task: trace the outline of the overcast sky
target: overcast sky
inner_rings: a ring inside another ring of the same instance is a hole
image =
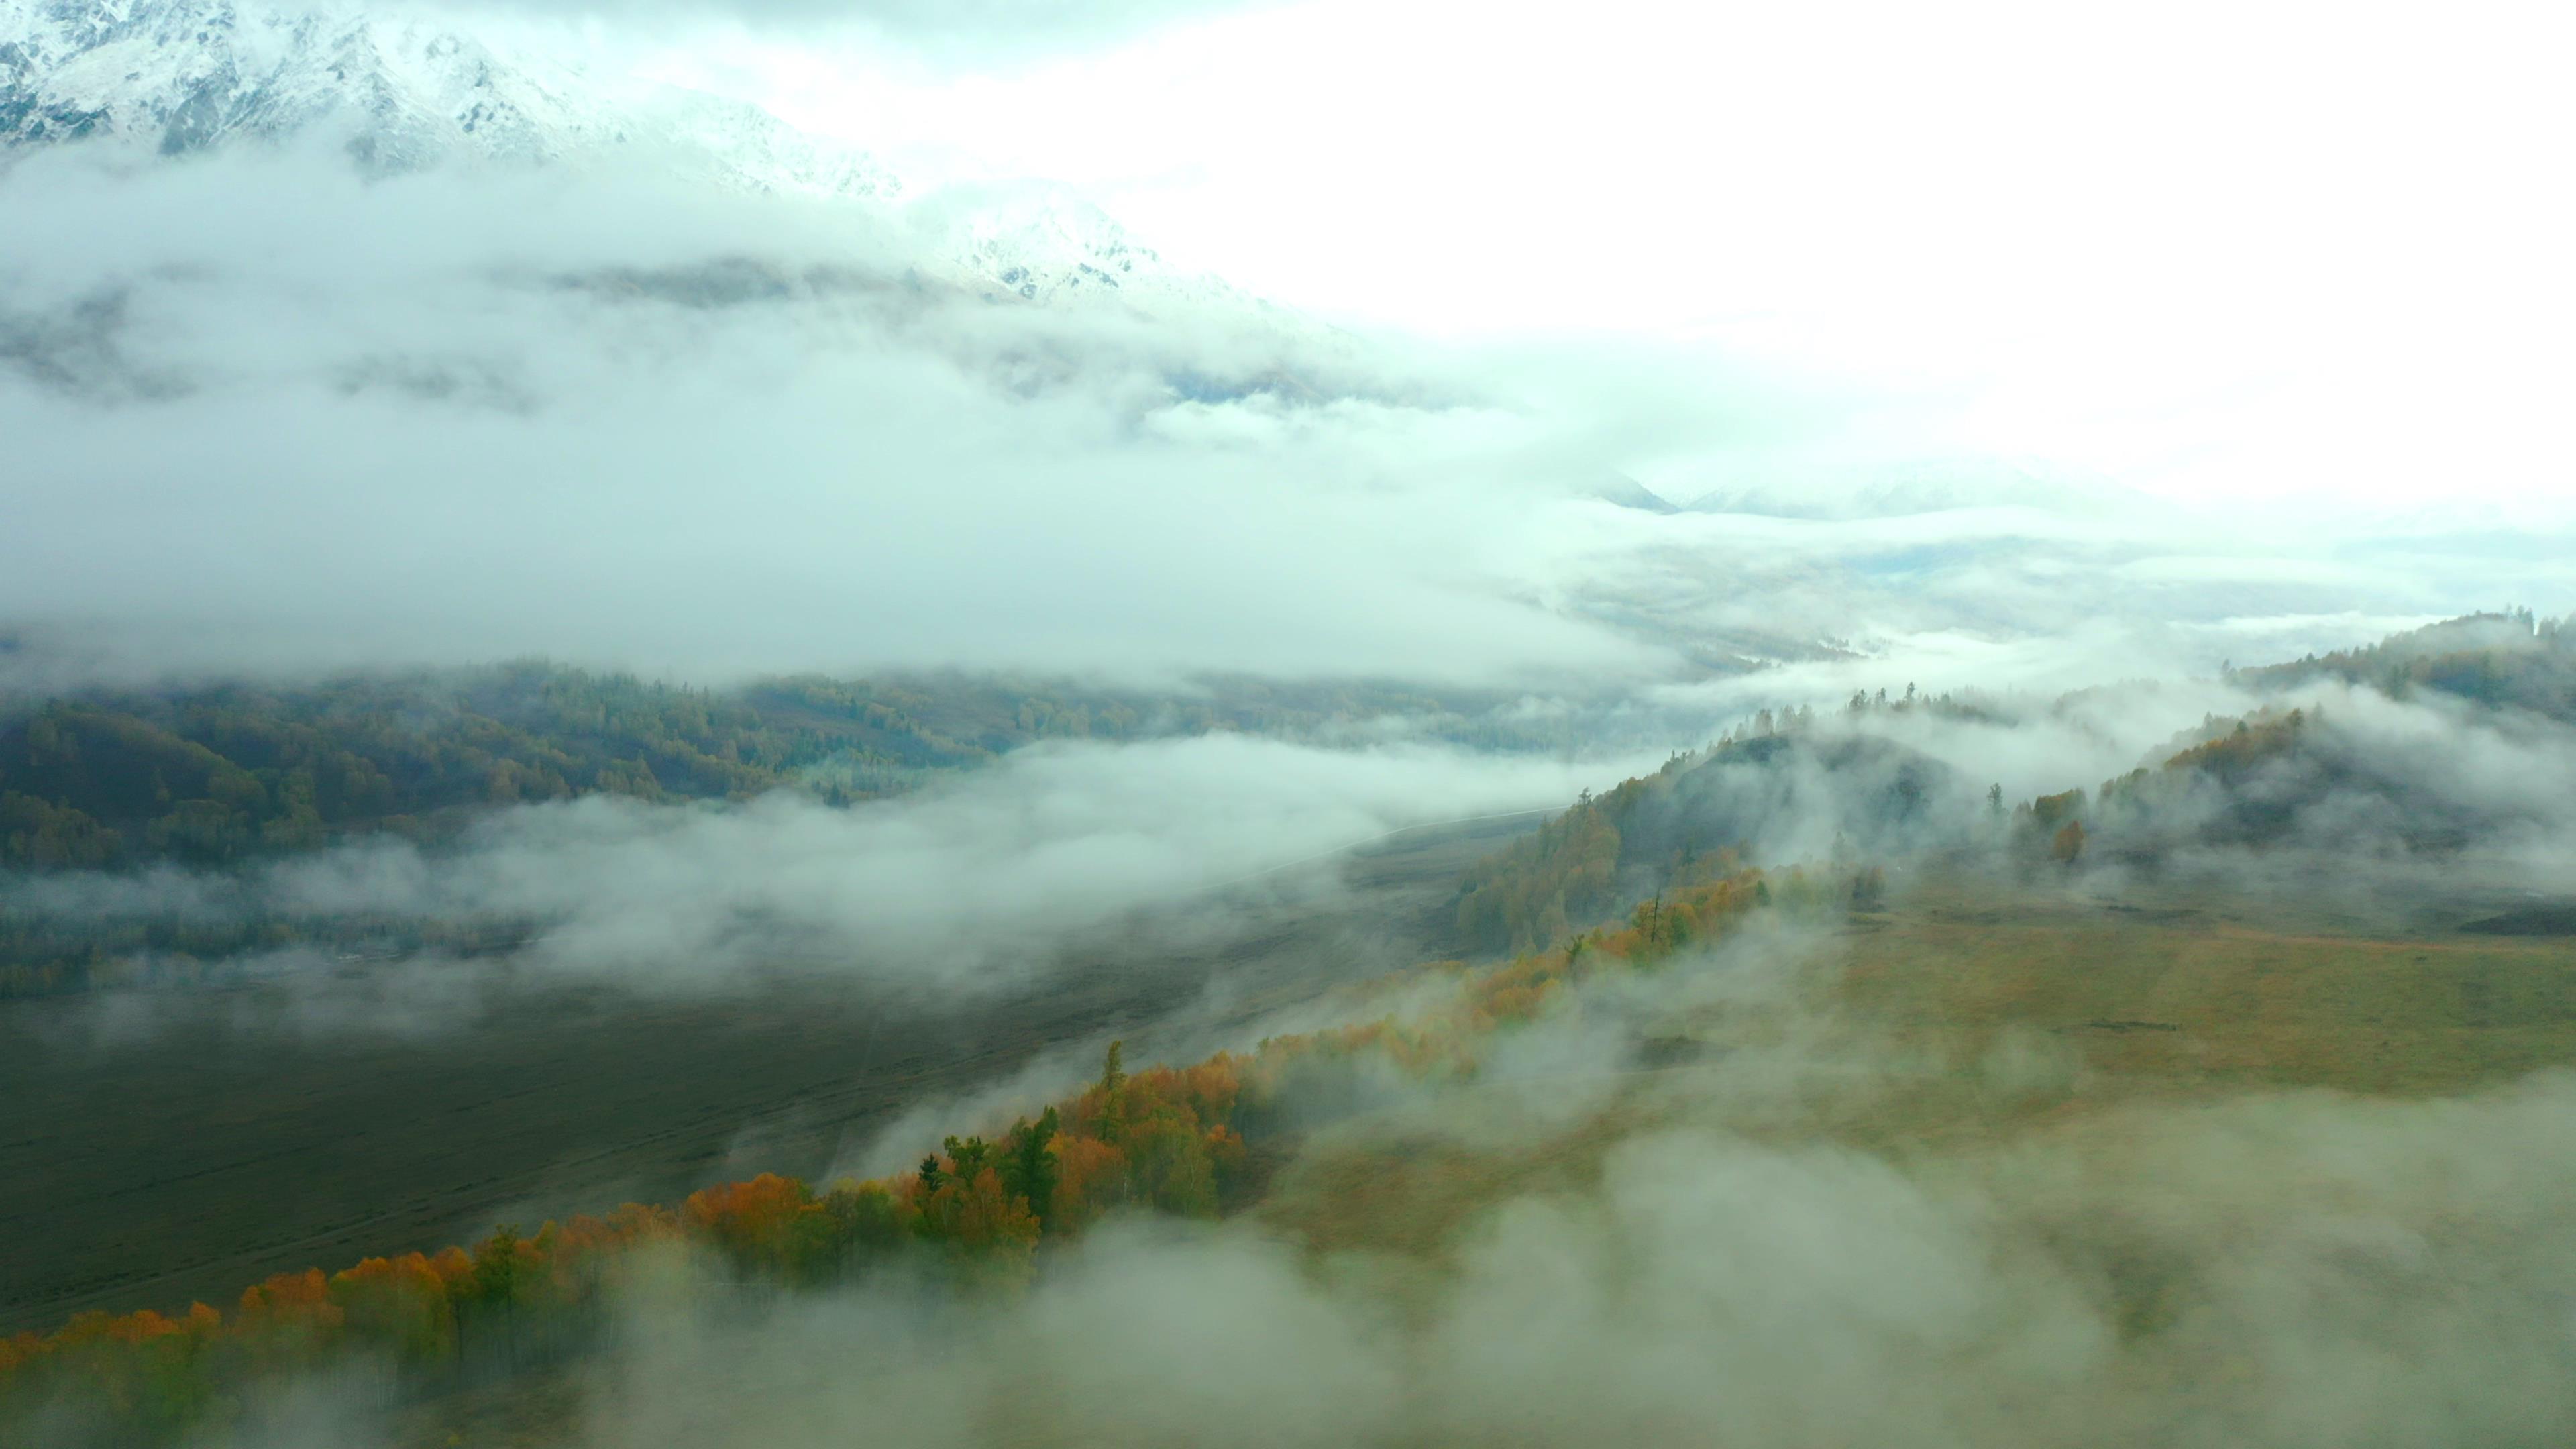
[[[1111,5],[1075,25],[1063,7],[861,5],[855,28],[788,4],[732,9],[646,61],[668,79],[752,94],[793,121],[873,148],[925,175],[1041,176],[1081,186],[1167,253],[1312,310],[1454,336],[1584,329],[1651,335],[1931,401],[1922,425],[1955,446],[2104,471],[2155,492],[2198,501],[2330,496],[2393,504],[2566,497],[2576,486],[2555,409],[2571,383],[2566,142],[2576,118],[2556,68],[2570,35],[2564,7],[2478,6],[2419,12],[2299,3],[2153,6],[1597,3],[1569,10],[1433,0],[1293,0],[1265,5]]]

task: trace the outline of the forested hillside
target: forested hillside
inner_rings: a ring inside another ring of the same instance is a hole
[[[2236,680],[2261,690],[2282,691],[2325,678],[2372,687],[2399,700],[2423,694],[2447,696],[2484,706],[2527,709],[2559,720],[2576,720],[2576,619],[2542,619],[2525,609],[2450,620],[2389,638],[2376,645],[2235,673]]]
[[[228,686],[172,695],[126,694],[48,701],[0,727],[0,863],[23,868],[116,866],[157,859],[217,865],[259,854],[311,848],[345,833],[378,829],[423,836],[472,806],[610,792],[653,799],[744,796],[788,783],[794,770],[829,757],[841,744],[819,729],[773,725],[746,703],[684,688],[524,664],[443,678],[349,679],[293,690]]]
[[[1890,740],[1851,728],[1877,711],[1945,711],[1964,718],[1980,707],[1952,700],[1855,698],[1842,722],[1801,711],[1775,717],[1769,710],[1704,749],[1675,755],[1655,774],[1628,780],[1599,795],[1587,793],[1565,814],[1476,867],[1463,884],[1458,906],[1461,934],[1490,950],[1540,950],[1595,918],[1657,895],[1732,874],[1758,853],[1774,860],[1883,857],[1942,842],[1980,816],[1981,795],[1944,765]]]
[[[2558,751],[2556,727],[2576,719],[2576,628],[2516,611],[2449,620],[2357,649],[2234,674],[2232,680],[2274,700],[2236,718],[2212,718],[2127,775],[2104,781],[2089,799],[2078,789],[2052,802],[2056,817],[2084,820],[2092,851],[2143,864],[2202,848],[2304,846],[2337,851],[2348,858],[2442,855],[2543,830],[2566,807],[2540,763]],[[2403,705],[2436,703],[2478,725],[2478,741],[2416,713],[2387,719],[2366,697],[2328,709],[2317,687],[2328,682],[2356,686]]]
[[[2090,691],[2035,706],[1972,697],[1855,694],[1841,711],[1765,711],[1702,750],[1677,754],[1658,772],[1582,798],[1563,815],[1474,868],[1457,901],[1462,935],[1493,951],[1542,949],[1594,917],[1759,861],[1964,853],[2014,867],[2112,859],[2147,866],[2192,849],[2321,844],[2356,852],[2445,852],[2546,820],[2558,801],[2456,783],[2406,734],[2358,732],[2315,702],[2316,686],[2330,681],[2372,688],[2397,701],[2439,697],[2476,711],[2576,719],[2576,627],[2515,612],[2451,620],[2351,651],[2231,674],[2231,681],[2278,700],[2239,716],[2209,716],[2122,775],[2013,804],[1880,732],[1914,715],[1993,725],[2069,713]]]
[[[115,868],[160,861],[216,867],[375,830],[430,839],[490,805],[611,794],[650,800],[739,798],[784,788],[840,803],[902,792],[933,773],[971,767],[1034,741],[1055,738],[1129,739],[1233,729],[1311,738],[1392,716],[1444,740],[1483,748],[1538,749],[1559,745],[1562,731],[1512,719],[1505,695],[1464,691],[1442,696],[1386,686],[1213,681],[1203,690],[1160,694],[966,677],[847,680],[803,675],[721,692],[533,662],[446,673],[342,678],[295,687],[227,685],[172,691],[129,691],[0,703],[0,869]]]

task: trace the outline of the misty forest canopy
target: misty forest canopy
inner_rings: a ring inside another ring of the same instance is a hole
[[[720,805],[775,793],[852,810],[1048,739],[1128,743],[1233,732],[1342,748],[1424,737],[1483,751],[1549,754],[1606,725],[1489,692],[1219,680],[1184,695],[955,676],[859,681],[800,676],[714,692],[538,663],[439,674],[353,677],[295,687],[235,685],[22,701],[0,725],[0,852],[19,875],[16,898],[0,906],[0,995],[224,979],[266,950],[325,944],[348,960],[413,954],[506,955],[548,931],[554,906],[386,900],[376,906],[292,904],[258,888],[258,871],[375,837],[443,848],[509,811],[584,797]],[[2116,862],[2151,871],[2226,846],[2458,851],[2516,828],[2543,829],[2556,805],[2549,795],[2465,796],[2424,775],[2425,763],[2319,706],[2318,688],[2359,686],[2396,699],[2440,700],[2499,720],[2576,721],[2576,653],[2563,626],[2512,613],[2459,619],[2350,652],[2232,675],[2257,703],[2243,718],[2210,715],[2098,785],[2066,779],[2022,802],[1912,743],[1924,729],[2084,730],[2099,690],[2059,697],[1861,692],[1831,706],[1771,709],[1646,775],[1584,799],[1467,873],[1451,910],[1459,941],[1478,952],[1537,951],[1593,920],[1757,866],[1818,862]],[[143,904],[108,913],[32,886],[131,878]],[[238,892],[157,896],[153,868],[195,867]]]
[[[717,692],[536,662],[446,673],[351,677],[300,686],[242,684],[0,701],[0,866],[31,870],[127,868],[156,861],[231,866],[377,830],[431,841],[490,807],[613,794],[645,801],[736,800],[785,789],[841,804],[892,795],[1043,739],[1126,741],[1230,731],[1320,740],[1361,736],[1379,719],[1461,746],[1522,751],[1562,747],[1563,726],[1514,716],[1510,694],[1366,684],[1282,684],[1250,679],[1209,680],[1201,691],[1164,693],[962,677],[844,680],[806,675]]]
[[[2070,861],[2082,853],[2149,869],[2180,853],[2211,846],[2304,844],[2358,850],[2370,839],[2417,851],[2458,850],[2517,824],[2540,829],[2564,803],[2546,796],[2465,802],[2428,789],[2373,739],[2341,730],[2313,703],[2293,702],[2320,680],[2365,686],[2395,699],[2441,699],[2500,716],[2576,725],[2576,628],[2517,612],[2456,619],[2352,651],[2230,675],[2273,702],[2240,719],[2211,717],[2167,742],[2134,772],[2015,803],[2008,817],[2000,788],[1963,778],[1956,769],[1878,731],[1919,719],[2010,726],[2070,718],[2086,694],[2037,703],[1979,696],[1855,693],[1840,710],[1768,710],[1705,748],[1676,754],[1661,770],[1585,799],[1468,875],[1458,907],[1461,933],[1487,949],[1538,950],[1591,918],[1741,869],[1749,860],[1975,859],[2001,848],[2010,859]]]
[[[0,994],[226,979],[282,948],[327,946],[345,961],[425,951],[490,956],[526,946],[562,917],[564,896],[553,902],[369,898],[281,902],[269,886],[278,870],[334,860],[372,873],[370,845],[423,851],[466,867],[493,858],[477,827],[539,826],[546,806],[586,800],[628,811],[631,851],[621,870],[649,867],[653,830],[690,822],[721,831],[757,800],[798,804],[865,831],[878,819],[856,809],[982,769],[1027,745],[1079,742],[1095,751],[1219,735],[1344,750],[1392,741],[1553,760],[1583,737],[1563,709],[1532,709],[1518,695],[1376,683],[1282,683],[1229,677],[1162,692],[981,676],[768,680],[720,692],[535,663],[403,676],[353,676],[303,685],[230,685],[21,698],[0,714]],[[930,870],[899,821],[877,824],[877,834],[836,837],[841,848],[897,851],[871,873]],[[858,908],[848,891],[799,898],[830,929]],[[725,919],[736,929],[769,930],[758,905],[737,907]],[[708,843],[751,872],[740,839]],[[107,911],[85,903],[114,888],[126,904]],[[1025,838],[1026,828],[996,819],[990,829]],[[1011,889],[1011,881],[975,880],[975,889]]]
[[[1397,723],[1416,736],[1484,750],[1549,751],[1575,744],[1573,721],[1531,713],[1508,691],[1214,679],[1187,694],[958,676],[845,680],[801,675],[718,692],[536,662],[473,670],[343,678],[298,686],[245,684],[0,698],[0,866],[20,869],[127,868],[155,861],[227,866],[376,830],[433,840],[488,807],[607,794],[648,801],[733,800],[789,789],[840,804],[887,796],[1044,739],[1137,740],[1226,730],[1332,743],[1364,742],[1377,722]],[[2348,652],[2234,673],[2238,683],[2279,694],[2323,678],[2370,686],[2401,700],[2422,692],[2564,720],[2576,716],[2576,665],[2560,624],[2523,613],[2465,618]],[[1817,713],[1807,706],[1752,723],[1723,746],[1729,763],[1770,763],[1785,751],[1834,774],[1884,773],[1895,816],[1958,784],[1936,778],[1940,767],[1866,735],[1808,747],[1789,742]],[[1993,721],[2030,712],[2034,705],[1974,696],[1888,700],[1855,696],[1845,713],[1857,722],[1873,707]],[[1665,839],[1680,826],[1647,826],[1656,855],[1740,845],[1743,839]],[[1863,846],[1874,844],[1884,820],[1852,819]],[[1631,807],[1615,793],[1598,807],[1620,817]]]
[[[2493,707],[2522,709],[2563,721],[2576,718],[2576,636],[2576,619],[2543,619],[2524,609],[2461,618],[2390,638],[2375,645],[2243,672],[2238,677],[2262,689],[2284,690],[2324,678],[2370,686],[2399,701],[2421,694],[2454,697]]]

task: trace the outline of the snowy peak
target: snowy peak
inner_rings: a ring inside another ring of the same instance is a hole
[[[1218,280],[1175,271],[1095,207],[1054,189],[919,192],[869,155],[801,132],[752,104],[656,82],[603,74],[541,47],[500,45],[422,13],[280,7],[242,0],[0,0],[0,171],[13,154],[66,142],[174,157],[221,147],[335,140],[370,175],[461,165],[644,167],[671,178],[737,191],[860,203],[913,242],[923,273],[987,298],[1039,302],[1107,297],[1148,310],[1216,305],[1244,311],[1258,305]]]
[[[1038,303],[1082,295],[1117,295],[1137,286],[1160,289],[1188,286],[1152,250],[1137,243],[1116,220],[1087,200],[1056,186],[1027,185],[1015,187],[957,187],[918,200],[912,207],[916,224],[946,238],[954,256],[974,275],[992,280],[999,291]],[[1031,265],[1033,255],[1061,259],[1054,269]],[[1215,290],[1232,290],[1202,281]]]
[[[891,174],[865,157],[818,145],[753,106],[671,88],[608,81],[542,54],[502,55],[475,37],[420,20],[343,11],[272,10],[220,0],[0,0],[0,146],[96,137],[173,155],[238,141],[282,142],[319,129],[342,134],[354,160],[374,172],[408,170],[466,158],[542,165],[632,144],[663,146],[679,161],[745,188],[887,199],[898,191]]]

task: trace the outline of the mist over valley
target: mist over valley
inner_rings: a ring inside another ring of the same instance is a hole
[[[2575,1431],[2576,489],[2563,430],[2566,222],[2533,199],[2567,106],[2539,67],[2567,27],[2533,6],[2412,28],[2296,4],[2111,21],[2021,8],[1612,6],[1543,24],[1439,0],[801,6],[776,0],[0,0],[0,1223],[0,1442],[57,1449],[828,1444],[2505,1446]]]

